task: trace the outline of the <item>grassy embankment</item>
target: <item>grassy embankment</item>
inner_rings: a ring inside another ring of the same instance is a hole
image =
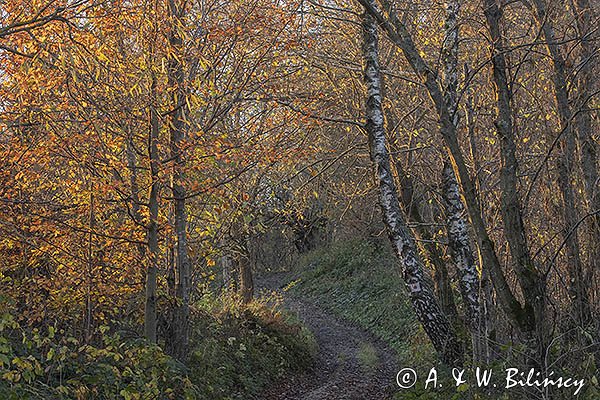
[[[404,400],[419,399],[423,400],[444,399],[456,400],[467,399],[500,399],[523,398],[523,391],[506,391],[503,386],[478,393],[475,387],[464,384],[457,388],[448,370],[437,362],[433,348],[415,318],[402,280],[398,271],[397,261],[384,242],[349,241],[334,244],[328,248],[314,252],[301,259],[294,271],[295,280],[290,286],[290,291],[300,296],[304,296],[341,317],[356,324],[383,340],[396,352],[399,368],[410,367],[418,372],[419,379],[417,385],[409,390],[399,390],[396,398]],[[580,367],[557,371],[558,376],[588,377],[586,387],[579,399],[598,399],[598,382],[594,377],[593,358]],[[360,349],[359,358],[367,368],[377,364],[377,354],[372,347],[366,345]],[[438,382],[444,387],[425,390],[424,385],[430,369],[435,366],[438,371]],[[518,367],[519,361],[499,359],[490,366],[496,374],[510,367]],[[572,391],[558,389],[555,398],[570,398]],[[560,354],[560,347],[552,351]]]

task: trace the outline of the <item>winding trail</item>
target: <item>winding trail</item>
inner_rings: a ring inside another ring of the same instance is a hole
[[[270,388],[262,395],[261,400],[384,400],[392,398],[397,369],[393,351],[384,343],[363,330],[343,320],[305,299],[282,292],[281,288],[287,284],[289,275],[280,273],[260,278],[257,285],[260,289],[275,290],[283,294],[285,307],[292,312],[297,314],[299,319],[312,331],[319,346],[317,358],[313,370],[305,374],[290,376]]]

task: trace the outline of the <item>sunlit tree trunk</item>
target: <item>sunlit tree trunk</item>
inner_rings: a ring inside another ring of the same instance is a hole
[[[442,134],[450,155],[453,167],[461,185],[471,220],[477,239],[484,266],[488,267],[496,292],[501,307],[514,324],[518,326],[524,325],[521,305],[514,296],[507,282],[496,254],[493,243],[487,232],[481,214],[481,209],[474,186],[469,175],[452,120],[447,108],[443,94],[435,73],[430,69],[421,56],[405,26],[394,12],[390,3],[386,0],[382,1],[390,19],[385,19],[373,4],[365,0],[358,0],[372,15],[376,16],[378,21],[384,28],[391,41],[399,47],[414,70],[421,77],[438,113]]]
[[[588,262],[588,270],[585,276],[585,282],[593,282],[600,270],[600,224],[600,182],[598,174],[598,152],[597,145],[593,138],[592,117],[590,106],[594,91],[593,86],[594,82],[593,67],[598,58],[597,54],[598,46],[594,44],[597,39],[597,27],[593,25],[594,12],[588,0],[575,0],[574,5],[576,19],[581,42],[579,78],[577,82],[578,102],[578,113],[576,117],[576,126],[579,145],[579,159],[582,172],[588,213],[596,213],[591,217],[589,241]]]
[[[461,364],[463,357],[461,346],[447,318],[442,311],[425,274],[414,239],[411,235],[403,219],[390,165],[390,159],[386,144],[382,103],[377,27],[377,23],[369,13],[365,13],[363,19],[363,54],[365,61],[364,77],[367,90],[366,112],[367,116],[366,128],[369,138],[369,145],[372,161],[376,169],[380,195],[380,205],[390,240],[401,265],[403,277],[409,291],[413,307],[418,318],[444,363],[451,365]]]
[[[492,349],[495,345],[496,339],[496,312],[493,299],[494,291],[488,268],[481,268],[480,281],[480,307],[479,330],[483,336],[481,344],[481,362],[492,361]],[[480,176],[482,169],[476,140],[475,121],[475,112],[473,108],[473,94],[469,93],[466,98],[465,111],[465,116],[469,140],[471,156],[473,161],[473,167],[475,172],[474,183],[478,192],[482,193],[485,189]],[[465,75],[468,75],[469,68],[465,65]],[[478,258],[481,262],[481,257],[478,255]]]
[[[430,266],[434,274],[435,291],[441,306],[445,314],[458,326],[460,323],[452,289],[449,274],[440,248],[434,241],[434,236],[431,230],[427,225],[421,213],[418,202],[416,200],[414,183],[412,178],[404,168],[398,156],[399,149],[391,144],[390,145],[391,150],[390,159],[392,165],[392,169],[395,173],[400,196],[399,199],[404,212],[407,217],[409,223],[415,223],[413,231],[416,236],[422,243],[421,247],[430,262]],[[388,126],[395,126],[395,122],[391,112],[385,116],[388,121]]]
[[[469,174],[452,118],[436,73],[426,63],[406,27],[395,12],[393,5],[389,0],[380,0],[386,13],[384,17],[376,5],[368,0],[356,0],[361,4],[374,16],[385,31],[389,39],[400,48],[414,71],[418,74],[427,90],[438,114],[441,132],[449,153],[451,162],[462,189],[470,219],[477,238],[477,242],[483,261],[483,265],[489,269],[490,274],[500,306],[511,322],[527,338],[535,336],[536,326],[536,320],[533,308],[529,306],[522,306],[510,288],[495,250],[494,244],[489,235],[482,217],[481,207],[474,184]],[[537,351],[540,347],[528,340],[528,347]],[[516,270],[517,274],[521,276],[522,270]]]
[[[133,135],[130,131],[128,134],[126,151],[128,168],[130,172],[130,181],[129,179],[131,196],[131,215],[134,223],[138,225],[142,225],[142,217],[140,209],[139,187],[138,180],[138,171],[137,158],[135,150],[134,139]],[[139,262],[143,263],[145,259],[147,247],[142,243],[138,245]],[[144,271],[141,272],[143,275]]]
[[[460,291],[463,300],[466,318],[471,337],[473,361],[477,362],[486,361],[487,355],[487,337],[485,331],[486,322],[482,321],[483,315],[481,309],[479,292],[481,287],[477,265],[471,245],[468,229],[468,224],[465,218],[465,210],[460,195],[458,183],[455,178],[453,169],[449,163],[445,163],[443,171],[444,195],[446,206],[446,211],[448,238],[448,244],[453,261],[456,266],[458,274]]]

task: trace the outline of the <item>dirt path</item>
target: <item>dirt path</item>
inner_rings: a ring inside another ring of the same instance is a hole
[[[343,321],[309,301],[284,293],[284,306],[298,315],[299,319],[313,332],[320,349],[313,371],[304,375],[290,377],[280,382],[263,394],[263,400],[376,400],[391,399],[397,370],[392,350],[382,342],[371,335],[347,322]],[[287,283],[286,274],[277,274],[258,280],[259,287],[270,290],[278,290]]]

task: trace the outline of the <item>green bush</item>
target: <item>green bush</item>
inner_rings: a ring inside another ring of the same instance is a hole
[[[13,399],[123,399],[127,400],[148,399],[197,399],[198,388],[187,378],[185,366],[168,356],[157,345],[150,345],[141,340],[122,340],[117,333],[110,334],[108,327],[101,327],[102,343],[96,345],[80,344],[76,338],[65,336],[63,331],[56,332],[52,325],[44,332],[34,329],[30,332],[20,326],[10,314],[3,314],[0,320],[0,398]]]

